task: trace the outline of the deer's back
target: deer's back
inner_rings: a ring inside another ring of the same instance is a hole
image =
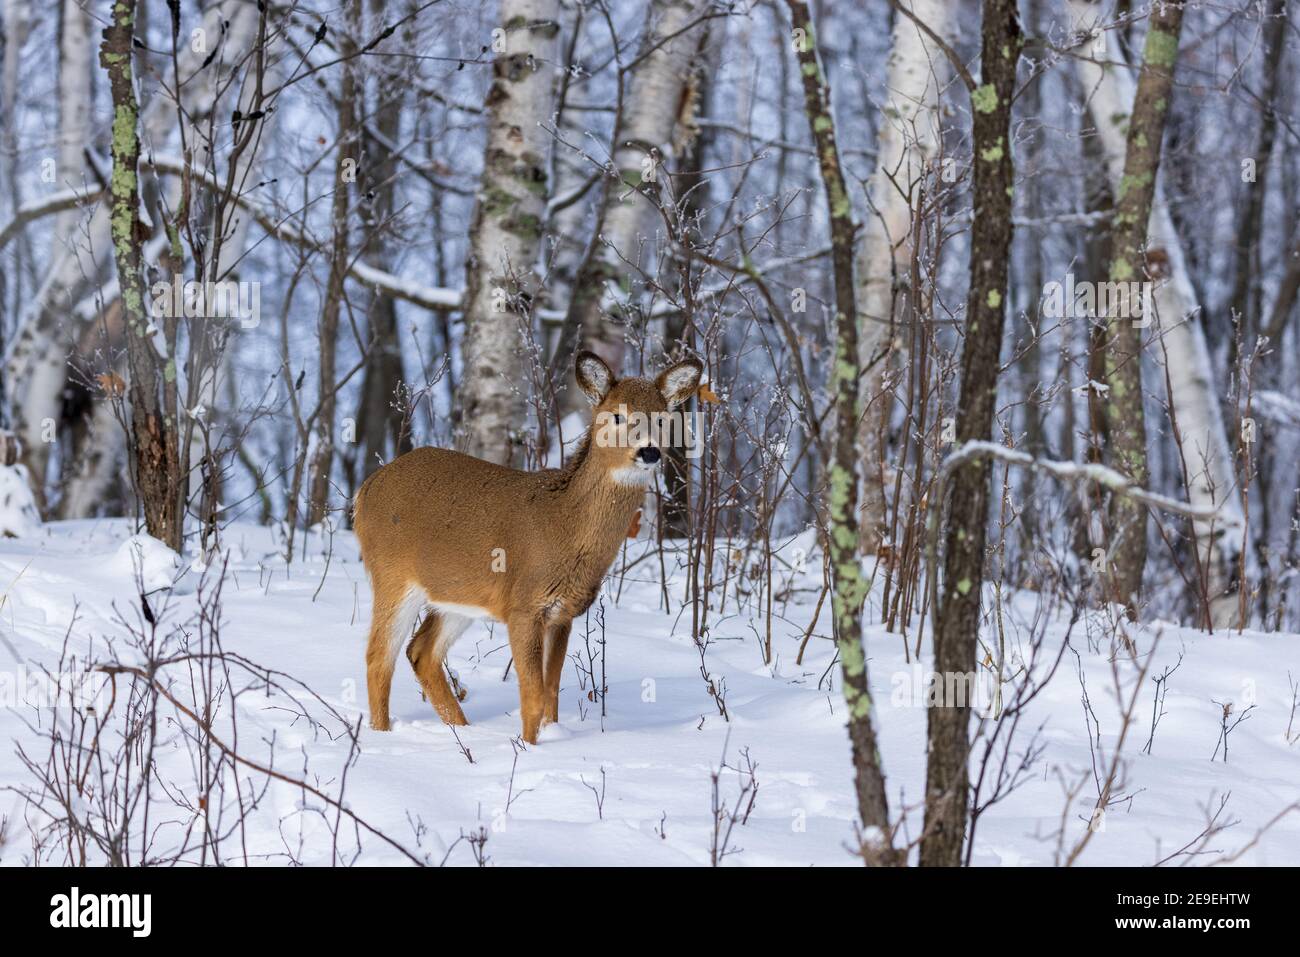
[[[546,489],[554,472],[529,473],[497,465],[451,450],[427,447],[406,453],[372,474],[357,493],[354,506],[354,525],[366,567],[377,584],[382,580],[400,586],[409,582],[423,585],[433,601],[455,602],[494,610],[502,600],[512,571],[530,552],[530,525],[536,521],[537,505],[551,493]]]

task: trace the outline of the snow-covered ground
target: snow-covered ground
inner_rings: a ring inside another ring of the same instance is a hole
[[[646,557],[605,585],[605,716],[586,671],[602,668],[597,615],[574,626],[561,697],[561,721],[538,746],[520,747],[517,693],[503,627],[477,623],[452,652],[471,725],[454,735],[423,701],[406,661],[400,659],[393,692],[394,731],[376,734],[361,721],[359,753],[343,779],[351,747],[344,726],[365,716],[363,655],[370,605],[369,588],[351,535],[309,536],[306,557],[287,567],[271,529],[240,525],[224,533],[229,565],[222,592],[220,639],[225,650],[301,681],[321,698],[264,687],[232,674],[239,693],[233,717],[224,691],[211,730],[251,760],[334,796],[372,827],[430,863],[518,865],[707,865],[724,839],[727,866],[851,864],[855,805],[839,678],[830,641],[814,636],[801,666],[794,663],[820,584],[820,561],[811,558],[773,620],[774,666],[762,662],[758,602],[737,610],[733,594],[713,622],[704,664],[724,696],[728,722],[707,690],[678,573],[670,586],[674,613],[662,612],[657,556]],[[1300,861],[1300,813],[1278,815],[1300,798],[1300,739],[1289,678],[1300,683],[1300,636],[1254,634],[1211,636],[1157,624],[1133,634],[1141,654],[1156,645],[1125,742],[1114,798],[1078,859],[1083,865],[1152,864],[1188,845],[1202,854],[1170,863],[1207,863],[1244,848],[1236,863],[1274,865]],[[49,752],[48,732],[68,726],[68,713],[21,701],[41,666],[56,671],[62,649],[82,660],[140,662],[123,622],[142,622],[134,571],[142,554],[147,589],[180,578],[148,599],[165,636],[180,628],[196,642],[200,571],[147,541],[141,550],[124,520],[54,524],[0,546],[0,817],[4,817],[0,864],[30,864],[35,834],[56,832],[12,790],[36,784],[17,751],[39,764]],[[975,864],[1050,865],[1084,836],[1109,761],[1121,728],[1109,639],[1100,619],[1079,621],[1062,655],[1067,616],[1053,608],[1037,655],[1030,648],[1039,596],[1024,592],[1004,606],[1008,674],[1025,661],[1040,680],[1060,657],[1052,679],[1028,705],[1011,741],[1010,773],[1031,750],[1019,787],[980,816],[973,849]],[[230,863],[406,863],[406,855],[343,817],[337,842],[329,835],[337,814],[300,786],[241,767],[245,798],[267,788],[223,854]],[[924,674],[904,659],[904,639],[875,627],[866,639],[892,813],[906,809],[908,836],[920,833],[925,754]],[[165,856],[196,817],[204,771],[190,721],[165,702],[153,759],[158,781],[148,822],[155,853]],[[1149,753],[1145,755],[1157,677],[1180,658]],[[195,669],[178,662],[160,678],[184,704],[195,701]],[[1255,704],[1214,759],[1226,702],[1233,703],[1229,725]],[[1121,656],[1117,666],[1124,697],[1132,693],[1139,665]],[[722,832],[739,798],[743,821],[715,840],[715,806],[724,806]],[[1232,826],[1195,841],[1225,796],[1216,824]],[[627,548],[629,561],[652,549],[644,533]],[[46,840],[46,860],[62,862],[66,846]],[[784,545],[783,561],[794,562],[806,537]],[[100,748],[116,749],[118,728],[109,727]],[[815,632],[829,632],[829,601]],[[778,562],[778,590],[793,574]],[[486,833],[482,846],[457,838]]]

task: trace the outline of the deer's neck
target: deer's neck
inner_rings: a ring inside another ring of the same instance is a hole
[[[561,495],[565,512],[573,522],[573,545],[576,550],[595,559],[597,564],[604,563],[600,570],[602,575],[617,552],[637,511],[643,504],[648,485],[620,483],[611,478],[608,472],[595,466],[588,456],[577,468]]]

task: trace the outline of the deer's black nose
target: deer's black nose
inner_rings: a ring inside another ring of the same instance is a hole
[[[647,446],[639,449],[636,456],[644,463],[652,465],[658,462],[661,457],[661,452],[655,447],[651,446]]]

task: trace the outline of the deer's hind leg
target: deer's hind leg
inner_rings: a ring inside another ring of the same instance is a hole
[[[460,726],[469,724],[457,698],[448,684],[443,667],[447,655],[455,641],[471,622],[468,618],[434,611],[427,616],[407,649],[407,655],[426,697],[446,724]]]
[[[397,655],[403,643],[411,634],[423,603],[423,595],[410,589],[399,592],[375,582],[374,587],[374,602],[371,627],[366,651],[368,696],[371,728],[380,731],[390,730],[391,722],[389,709],[392,678]]]

